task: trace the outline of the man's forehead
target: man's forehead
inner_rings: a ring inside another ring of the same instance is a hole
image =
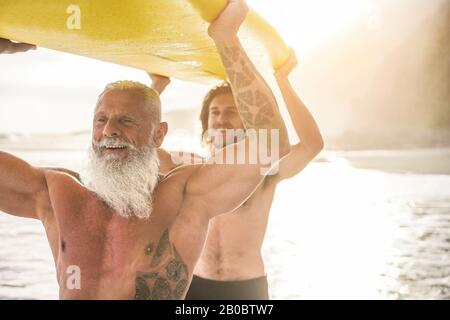
[[[137,92],[132,92],[132,90],[112,90],[105,93],[96,109],[96,113],[105,112],[117,111],[128,112],[145,112],[148,108],[145,107],[146,102],[145,97]]]
[[[223,106],[235,106],[235,102],[233,94],[230,92],[231,93],[225,92],[227,93],[223,93],[219,94],[213,98],[211,102],[211,107],[212,105]]]
[[[228,105],[218,104],[216,105],[212,105],[210,108],[210,110],[217,110],[221,109],[226,110],[237,110],[236,106],[234,105]]]

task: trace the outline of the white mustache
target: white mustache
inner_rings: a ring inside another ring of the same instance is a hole
[[[123,139],[119,138],[110,138],[106,137],[101,140],[97,142],[98,141],[93,141],[93,145],[96,147],[113,148],[120,148],[125,147],[135,151],[136,147],[134,145],[127,141]]]

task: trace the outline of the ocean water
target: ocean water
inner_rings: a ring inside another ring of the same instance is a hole
[[[278,185],[263,251],[272,299],[450,299],[450,149],[435,150],[388,150],[356,152],[335,152],[325,151],[299,175]],[[58,299],[58,292],[54,264],[42,225],[37,221],[9,216],[0,212],[0,299]],[[45,147],[34,142],[25,144],[9,139],[0,143],[0,149],[14,154],[35,165],[46,166],[62,166],[77,170],[82,168],[85,157],[85,141],[75,137],[70,144],[59,140]],[[63,150],[64,145],[72,146]]]

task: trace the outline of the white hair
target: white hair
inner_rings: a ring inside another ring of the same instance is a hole
[[[139,82],[127,80],[121,80],[108,84],[101,93],[98,98],[95,109],[96,110],[100,104],[104,96],[109,92],[115,90],[132,90],[143,96],[146,103],[150,108],[151,118],[155,128],[161,121],[161,104],[160,97],[157,91],[150,87],[146,85]]]

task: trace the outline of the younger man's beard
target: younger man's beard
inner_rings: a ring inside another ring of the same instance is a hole
[[[86,178],[86,187],[97,194],[103,201],[121,216],[125,218],[133,217],[133,216],[144,219],[149,218],[152,211],[153,201],[152,194],[158,182],[159,166],[159,161],[156,149],[150,145],[137,149],[130,144],[110,137],[107,141],[101,141],[98,145],[114,144],[127,145],[129,152],[127,159],[121,159],[108,156],[101,156],[94,150],[92,146],[89,149],[89,160]]]

